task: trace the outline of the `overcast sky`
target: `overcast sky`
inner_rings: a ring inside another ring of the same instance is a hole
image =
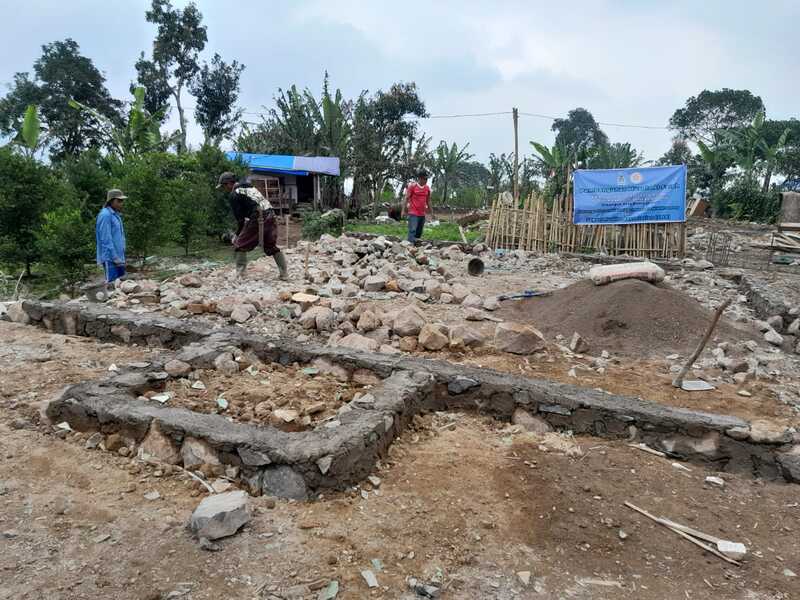
[[[363,90],[385,89],[394,81],[416,81],[431,115],[508,111],[515,105],[523,112],[561,116],[574,107],[587,107],[599,122],[665,126],[673,111],[703,89],[746,88],[763,98],[770,118],[800,117],[800,55],[795,38],[800,9],[799,0],[656,1],[644,0],[549,2],[530,0],[517,2],[301,0],[278,2],[267,0],[199,0],[208,32],[207,58],[217,51],[228,61],[235,59],[245,64],[240,102],[246,111],[259,112],[270,106],[276,89],[294,84],[319,92],[326,68],[333,84],[351,98]],[[106,75],[111,93],[126,100],[137,54],[150,48],[155,28],[145,21],[146,0],[29,0],[24,3],[2,0],[3,51],[0,55],[0,83],[9,83],[14,72],[30,70],[42,44],[71,36]],[[436,143],[441,139],[467,143],[479,159],[514,150],[511,115],[478,118],[430,119],[422,125]],[[670,131],[602,126],[612,141],[629,141],[653,160],[669,148]],[[552,143],[549,119],[520,117],[520,152],[528,154],[530,140]],[[201,140],[198,130],[192,126],[191,141]],[[259,120],[256,114],[246,114],[247,120]]]

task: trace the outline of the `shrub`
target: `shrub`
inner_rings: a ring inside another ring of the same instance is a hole
[[[763,193],[755,183],[742,179],[718,194],[718,201],[720,205],[725,207],[727,213],[735,219],[767,223],[775,222],[779,215],[781,203],[779,193],[775,192]]]
[[[345,213],[340,209],[335,209],[324,213],[314,212],[310,212],[303,215],[302,232],[303,238],[307,240],[316,240],[326,233],[336,236],[341,234],[345,225]]]
[[[77,201],[74,195],[68,193],[61,205],[45,213],[41,229],[36,235],[42,262],[70,287],[86,278],[95,257],[95,243],[94,222],[84,218],[82,203]]]

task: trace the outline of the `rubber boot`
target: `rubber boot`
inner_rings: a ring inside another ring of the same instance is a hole
[[[278,252],[274,257],[275,262],[279,270],[279,279],[283,281],[287,281],[289,279],[288,275],[288,271],[287,262],[285,256],[282,252]]]
[[[247,253],[245,252],[235,251],[234,255],[237,275],[239,279],[244,278],[248,260],[247,257]]]

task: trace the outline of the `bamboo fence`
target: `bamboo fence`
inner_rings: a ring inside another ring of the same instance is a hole
[[[541,253],[565,253],[621,255],[651,258],[683,258],[685,254],[685,223],[652,223],[621,225],[576,225],[572,222],[574,203],[572,195],[559,197],[550,208],[543,197],[531,194],[519,207],[508,196],[496,198],[492,204],[485,244],[491,248],[509,250],[517,249]]]

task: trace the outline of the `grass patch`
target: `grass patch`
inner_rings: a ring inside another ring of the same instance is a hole
[[[403,239],[407,237],[408,229],[407,222],[403,222],[381,224],[362,222],[348,222],[345,229],[349,231],[396,237]],[[426,224],[424,228],[422,239],[445,241],[462,242],[457,223],[442,222],[438,225],[434,226]],[[474,242],[481,234],[477,231],[465,230],[465,236],[469,242]]]

